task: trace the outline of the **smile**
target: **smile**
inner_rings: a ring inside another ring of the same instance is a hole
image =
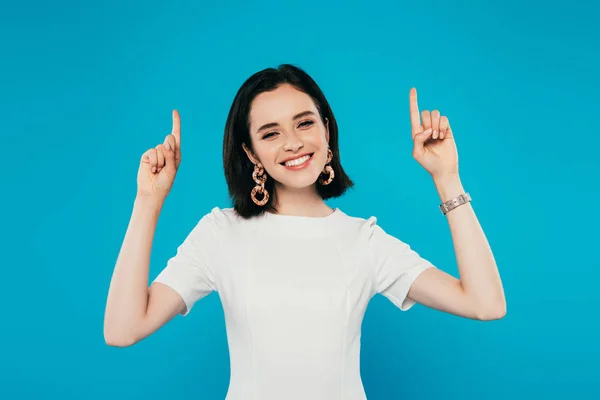
[[[281,163],[281,165],[282,165],[288,169],[295,170],[303,169],[309,165],[311,160],[314,153],[306,155],[305,155],[301,157]]]

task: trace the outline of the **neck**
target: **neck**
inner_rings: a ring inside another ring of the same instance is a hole
[[[316,185],[305,188],[298,189],[285,187],[280,185],[276,185],[278,214],[285,215],[316,217],[324,217],[332,213],[333,209],[328,206],[316,191]]]

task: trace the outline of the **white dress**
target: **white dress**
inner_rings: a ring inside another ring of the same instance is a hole
[[[415,304],[406,296],[415,278],[426,269],[434,266],[403,242],[383,231],[376,223],[376,218],[363,219],[349,216],[337,209],[327,217],[320,218],[278,215],[267,213],[249,220],[239,217],[232,208],[215,208],[199,221],[154,281],[168,285],[181,295],[187,307],[183,315],[187,315],[196,301],[214,291],[218,292],[224,311],[230,358],[230,382],[225,400],[366,400],[360,373],[360,351],[361,325],[367,304],[376,293],[381,293],[404,312]]]

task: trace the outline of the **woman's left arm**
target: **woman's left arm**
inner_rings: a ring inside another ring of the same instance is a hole
[[[502,318],[506,313],[506,302],[503,288],[498,269],[491,249],[470,202],[468,202],[450,211],[446,214],[453,242],[460,278],[458,279],[437,268],[431,268],[425,271],[416,279],[408,293],[408,297],[421,304],[443,311],[469,318],[481,320],[493,320]],[[442,203],[465,192],[458,175],[452,175],[438,178],[434,180],[435,185]]]
[[[460,276],[460,280],[437,268],[430,268],[421,273],[411,286],[407,296],[416,302],[432,308],[464,317],[481,320],[501,319],[506,313],[506,302],[503,288],[498,269],[491,249],[470,202],[457,207],[446,213],[450,229]],[[416,92],[414,88],[410,91],[410,110],[414,144],[413,157],[431,174],[442,203],[465,192],[458,173],[458,157],[454,136],[447,117],[443,116],[436,110],[432,112],[424,111],[419,115]],[[423,121],[421,125],[420,115]]]

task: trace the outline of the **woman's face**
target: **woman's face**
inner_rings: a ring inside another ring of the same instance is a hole
[[[255,98],[251,106],[250,115],[250,135],[254,152],[253,154],[244,145],[244,149],[253,163],[261,162],[266,171],[278,184],[291,188],[303,188],[314,184],[318,178],[326,163],[329,137],[328,127],[322,122],[316,107],[311,97],[288,84],[284,84],[273,91],[262,93]]]

